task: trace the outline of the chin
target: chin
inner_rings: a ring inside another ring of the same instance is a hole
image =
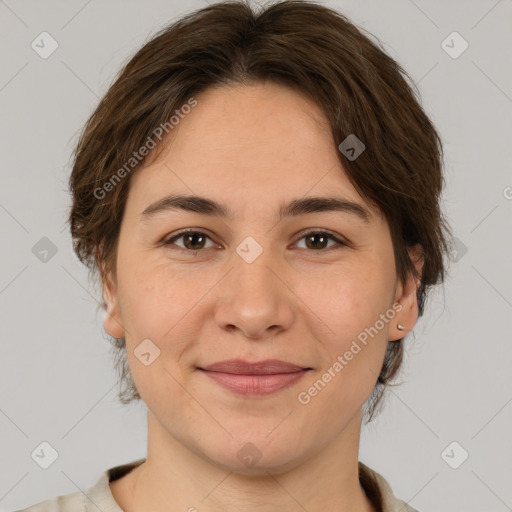
[[[291,470],[299,464],[301,459],[305,458],[304,449],[304,439],[298,436],[294,442],[293,437],[297,434],[283,430],[279,436],[275,433],[269,433],[268,429],[263,430],[259,433],[254,431],[254,426],[250,433],[243,435],[239,432],[232,438],[223,438],[224,442],[220,442],[218,437],[212,439],[209,447],[203,447],[202,454],[212,463],[227,471],[239,474],[250,475],[259,475],[278,474]]]

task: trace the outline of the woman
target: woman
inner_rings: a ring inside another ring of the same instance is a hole
[[[440,141],[398,64],[344,17],[329,8],[305,1],[280,1],[259,10],[243,2],[220,2],[195,12],[161,31],[130,60],[88,121],[77,146],[70,183],[73,201],[69,219],[76,253],[102,284],[105,330],[116,343],[122,386],[121,401],[143,400],[148,409],[148,452],[145,458],[106,470],[90,490],[54,498],[24,510],[183,511],[399,511],[415,510],[394,495],[385,478],[358,461],[361,424],[374,418],[386,387],[401,366],[404,339],[422,313],[429,288],[444,279],[449,230],[438,205],[443,184]]]

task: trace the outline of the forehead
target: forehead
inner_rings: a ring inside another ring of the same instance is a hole
[[[292,89],[268,82],[258,84],[210,88],[195,97],[197,105],[174,126],[158,159],[138,171],[132,177],[130,195],[137,195],[141,202],[153,201],[171,192],[199,195],[215,196],[219,202],[243,205],[250,200],[255,208],[274,200],[279,203],[307,195],[338,195],[354,201],[365,203],[350,182],[341,163],[328,120],[317,104]]]
[[[226,86],[210,88],[197,95],[197,105],[181,119],[178,125],[172,130],[169,145],[178,146],[180,151],[190,156],[196,153],[222,157],[231,157],[237,161],[257,157],[257,162],[264,161],[279,154],[282,159],[291,157],[304,144],[304,151],[315,148],[323,150],[334,144],[330,131],[329,122],[317,104],[291,88],[267,82],[250,85]]]

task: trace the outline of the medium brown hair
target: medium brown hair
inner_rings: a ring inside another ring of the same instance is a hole
[[[258,8],[243,0],[220,2],[195,11],[161,30],[135,54],[123,68],[85,125],[75,149],[70,184],[73,201],[69,216],[70,229],[77,257],[88,267],[93,278],[115,275],[117,245],[131,174],[148,162],[148,157],[139,158],[131,171],[126,166],[137,150],[154,138],[155,129],[165,124],[191,97],[212,86],[246,84],[267,81],[291,87],[312,99],[328,117],[336,147],[352,133],[365,144],[365,150],[355,159],[348,159],[340,150],[339,158],[351,182],[364,199],[379,209],[389,224],[398,276],[403,284],[410,274],[421,280],[416,294],[421,317],[429,287],[444,281],[449,230],[440,208],[440,197],[444,183],[442,172],[442,146],[438,134],[420,104],[417,90],[401,67],[375,42],[338,12],[310,1],[284,0]],[[370,422],[387,386],[396,375],[403,359],[403,339],[389,343],[377,384],[367,403]],[[121,385],[119,398],[123,404],[141,398],[132,380],[127,361],[125,340],[112,338]],[[420,245],[424,256],[422,274],[418,274],[408,254],[408,248]],[[165,146],[163,142],[157,145],[155,154]]]

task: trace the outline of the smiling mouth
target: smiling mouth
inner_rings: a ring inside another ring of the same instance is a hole
[[[282,374],[253,375],[233,374],[209,371],[199,370],[209,377],[221,386],[235,393],[248,396],[268,395],[287,388],[299,381],[310,369],[306,369]]]

